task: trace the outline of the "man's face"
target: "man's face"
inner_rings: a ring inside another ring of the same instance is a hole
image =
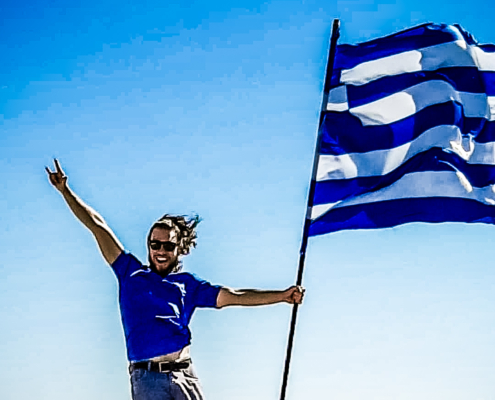
[[[155,227],[152,231],[148,248],[150,260],[154,265],[158,273],[159,272],[167,272],[178,263],[178,256],[177,237],[175,231],[159,227]],[[175,247],[172,245],[175,244]]]

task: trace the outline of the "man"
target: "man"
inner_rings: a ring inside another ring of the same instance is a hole
[[[203,307],[220,308],[237,305],[244,306],[266,305],[284,302],[293,304],[302,302],[304,289],[295,285],[285,290],[272,291],[247,289],[237,290],[211,284],[188,273],[181,273],[181,257],[187,255],[196,244],[196,227],[200,218],[187,219],[183,216],[165,215],[151,227],[147,240],[149,266],[145,266],[131,254],[125,251],[121,243],[102,217],[94,210],[83,202],[68,186],[67,179],[58,161],[54,160],[55,172],[46,167],[50,182],[61,194],[74,215],[92,232],[103,256],[118,278],[120,310],[125,334],[133,400],[201,400],[203,396],[199,382],[192,367],[190,356],[191,335],[188,326],[194,309]]]

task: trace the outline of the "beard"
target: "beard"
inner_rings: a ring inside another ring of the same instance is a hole
[[[148,256],[148,260],[150,268],[155,272],[161,276],[164,277],[173,272],[178,272],[181,268],[181,264],[178,258],[172,263],[169,266],[165,271],[159,271],[149,255]]]

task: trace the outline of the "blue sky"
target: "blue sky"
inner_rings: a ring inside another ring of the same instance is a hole
[[[495,43],[491,2],[480,0],[445,4],[439,1],[342,1],[334,3],[319,1],[236,2],[202,1],[181,3],[98,1],[3,2],[0,6],[0,53],[0,223],[0,274],[0,371],[3,399],[130,399],[125,349],[116,296],[117,282],[99,254],[90,233],[77,222],[47,180],[43,167],[59,157],[73,189],[104,216],[126,248],[145,261],[145,237],[151,223],[165,213],[198,213],[204,218],[199,227],[199,246],[185,260],[185,269],[213,282],[234,287],[283,288],[294,283],[310,173],[331,21],[340,17],[342,28],[341,42],[353,43],[388,34],[424,22],[459,23],[481,42]],[[386,230],[342,232],[310,239],[304,281],[307,292],[304,306],[300,309],[287,399],[494,399],[495,273],[492,264],[494,227],[476,224],[412,224]],[[253,309],[198,310],[193,319],[193,358],[208,399],[274,399],[279,395],[290,315],[289,306],[279,305]]]

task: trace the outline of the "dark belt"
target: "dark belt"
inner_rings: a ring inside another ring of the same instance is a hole
[[[129,369],[129,373],[131,373],[136,369],[144,369],[153,372],[158,372],[165,373],[182,370],[188,368],[191,363],[190,359],[182,362],[163,362],[149,361],[135,362],[130,364]]]

